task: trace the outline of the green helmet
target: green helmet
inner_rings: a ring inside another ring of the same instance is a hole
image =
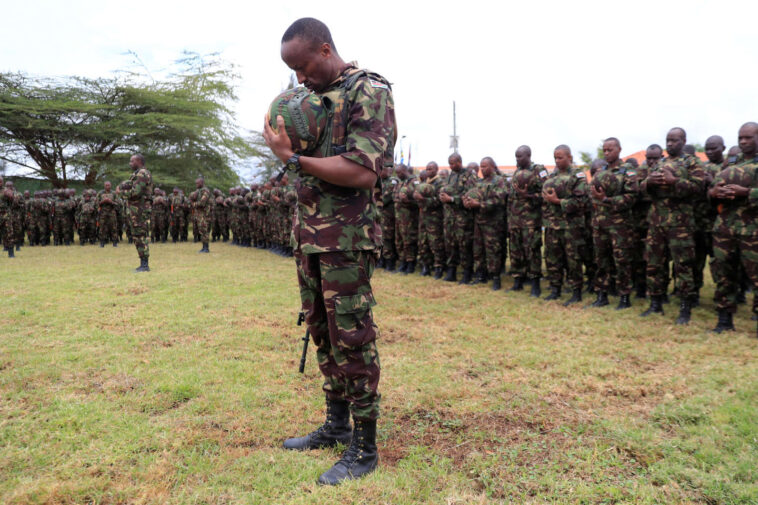
[[[276,117],[280,115],[283,117],[286,131],[292,143],[292,149],[298,154],[307,154],[313,151],[319,144],[327,125],[329,111],[319,96],[312,93],[303,87],[297,87],[283,92],[273,100],[269,110],[270,118],[270,125],[276,130]]]

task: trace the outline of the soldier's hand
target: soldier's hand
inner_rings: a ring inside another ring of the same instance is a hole
[[[414,199],[418,201],[423,201],[424,197],[419,193],[418,192],[414,192],[413,195]]]
[[[527,188],[526,186],[522,187],[516,182],[513,183],[513,188],[514,188],[516,192],[523,196],[527,195]]]
[[[549,202],[549,203],[556,204],[560,204],[560,200],[557,196],[554,189],[552,188],[546,188],[548,189],[543,189],[543,198]]]
[[[749,195],[750,189],[746,187],[735,184],[729,184],[724,187],[730,192],[730,196],[726,198],[734,199],[738,197],[743,198],[741,197],[746,197]]]
[[[664,169],[662,172],[663,183],[666,185],[671,185],[677,182],[678,178],[674,176],[672,172],[670,170]]]
[[[270,125],[270,116],[268,112],[264,119],[264,124],[263,137],[265,142],[275,155],[284,163],[294,154],[292,147],[291,141],[286,131],[284,118],[277,114],[276,121],[278,133],[273,130]]]
[[[452,197],[451,197],[446,193],[443,191],[444,192],[440,192],[439,199],[444,203],[449,203],[453,201]]]
[[[591,186],[591,195],[593,199],[597,200],[602,201],[606,198],[606,194],[604,188],[601,186],[597,186],[593,183]]]

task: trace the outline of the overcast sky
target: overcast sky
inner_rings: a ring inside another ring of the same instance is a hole
[[[285,86],[291,74],[280,58],[280,36],[293,20],[306,16],[318,17],[330,27],[340,56],[380,73],[393,82],[398,124],[406,155],[412,145],[412,165],[419,166],[433,160],[446,165],[452,128],[452,101],[456,101],[461,153],[466,163],[491,155],[501,166],[514,164],[513,153],[521,143],[532,146],[534,162],[552,163],[552,149],[565,142],[575,151],[593,151],[604,137],[617,136],[628,155],[653,143],[663,144],[667,130],[675,125],[687,129],[689,142],[703,143],[710,134],[721,134],[729,145],[736,144],[737,129],[746,121],[758,121],[758,1],[615,1],[433,2],[387,1],[374,3],[353,1],[316,3],[296,0],[269,2],[133,0],[129,2],[71,1],[4,2],[0,70],[47,75],[106,76],[131,62],[125,51],[135,51],[154,74],[158,74],[184,51],[221,52],[224,58],[239,66],[237,117],[242,128],[259,129],[270,100]]]

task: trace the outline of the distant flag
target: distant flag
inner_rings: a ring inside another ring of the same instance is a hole
[[[400,164],[404,164],[404,153],[402,148],[401,146],[400,155]]]
[[[412,145],[409,146],[409,152],[408,165],[410,168],[411,164],[411,153]]]

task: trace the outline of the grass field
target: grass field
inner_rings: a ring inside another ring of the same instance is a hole
[[[282,439],[311,430],[324,419],[320,376],[312,353],[303,376],[297,373],[302,332],[295,324],[299,302],[293,261],[262,251],[211,243],[211,255],[197,255],[198,244],[152,244],[149,274],[133,274],[138,262],[133,246],[107,247],[23,248],[14,260],[0,258],[0,504],[222,504],[241,503],[324,504],[659,503],[758,504],[758,342],[747,308],[741,306],[734,333],[716,335],[707,331],[716,323],[709,285],[689,327],[675,327],[676,305],[667,305],[665,317],[638,318],[645,305],[636,299],[632,310],[594,309],[568,308],[513,293],[377,272],[374,278],[382,365],[382,415],[379,426],[381,468],[365,479],[335,488],[318,487],[314,480],[337,459],[340,451],[286,452],[280,448]]]

